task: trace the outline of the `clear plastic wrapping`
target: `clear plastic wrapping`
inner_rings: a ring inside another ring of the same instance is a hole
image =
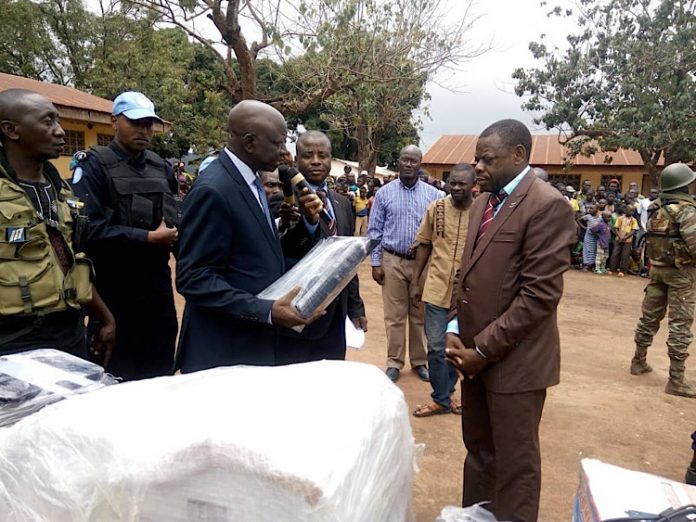
[[[117,380],[104,372],[103,368],[95,364],[64,352],[51,349],[42,349],[0,356],[0,427],[10,425],[50,404],[57,402],[71,395],[80,394],[98,389],[106,385],[115,384]]]
[[[256,296],[263,299],[278,300],[297,286],[302,287],[299,293],[292,302],[300,315],[307,317],[327,306],[346,286],[356,274],[360,264],[379,242],[363,237],[355,237],[336,236],[323,239],[288,272]]]
[[[434,522],[496,522],[497,520],[493,514],[484,507],[485,502],[463,508],[455,506],[446,506],[435,520]]]
[[[340,361],[322,361],[281,367],[235,367],[119,384],[54,404],[0,432],[0,511],[2,522],[111,522],[115,521],[166,522],[296,522],[402,522],[406,519],[416,452],[403,393],[387,379],[383,372],[371,365]]]

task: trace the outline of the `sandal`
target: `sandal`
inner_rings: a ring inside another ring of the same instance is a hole
[[[432,403],[424,406],[418,406],[416,410],[412,413],[416,417],[428,417],[436,415],[447,414],[451,412],[451,409],[440,405],[436,403]]]
[[[453,399],[451,399],[451,411],[453,414],[460,415],[462,414],[462,405],[457,400]]]

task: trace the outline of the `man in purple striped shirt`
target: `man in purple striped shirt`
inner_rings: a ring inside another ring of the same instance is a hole
[[[422,218],[431,202],[444,196],[442,192],[418,178],[422,156],[420,149],[413,144],[402,148],[398,162],[399,178],[387,184],[377,192],[371,211],[368,228],[368,238],[381,241],[372,254],[372,277],[382,288],[384,316],[388,348],[386,375],[394,382],[398,380],[405,361],[406,337],[406,323],[408,319],[409,341],[409,358],[412,370],[424,381],[429,381],[424,325],[423,307],[410,299],[409,289],[411,285],[418,285],[419,281],[413,279],[415,260],[414,241]]]

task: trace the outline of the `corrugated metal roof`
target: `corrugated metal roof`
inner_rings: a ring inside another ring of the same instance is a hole
[[[75,108],[92,111],[100,112],[111,115],[112,109],[112,101],[92,95],[70,87],[35,80],[27,78],[4,73],[0,73],[0,91],[16,88],[28,89],[36,92],[44,96],[56,105]]]
[[[458,163],[466,163],[473,164],[478,135],[442,135],[423,156],[422,164],[433,164],[452,165]],[[568,155],[566,148],[559,144],[557,135],[532,135],[533,139],[530,164],[539,166],[550,165],[563,166]],[[643,166],[643,162],[640,156],[635,150],[620,149],[615,152],[598,152],[591,156],[576,156],[572,162],[574,166],[600,165],[607,165],[605,159],[608,155],[612,159],[609,165],[620,166]]]

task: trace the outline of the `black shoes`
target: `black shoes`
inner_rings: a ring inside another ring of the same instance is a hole
[[[429,377],[429,373],[428,370],[425,365],[421,365],[414,367],[413,370],[422,381],[428,382],[430,381]]]
[[[429,373],[427,367],[424,365],[420,365],[413,368],[412,369],[416,374],[422,381],[429,382]],[[395,383],[399,380],[400,374],[400,370],[393,367],[387,368],[385,373],[390,380]]]
[[[395,383],[399,380],[400,374],[400,370],[396,368],[391,367],[386,369],[386,374],[389,379],[393,382]]]

